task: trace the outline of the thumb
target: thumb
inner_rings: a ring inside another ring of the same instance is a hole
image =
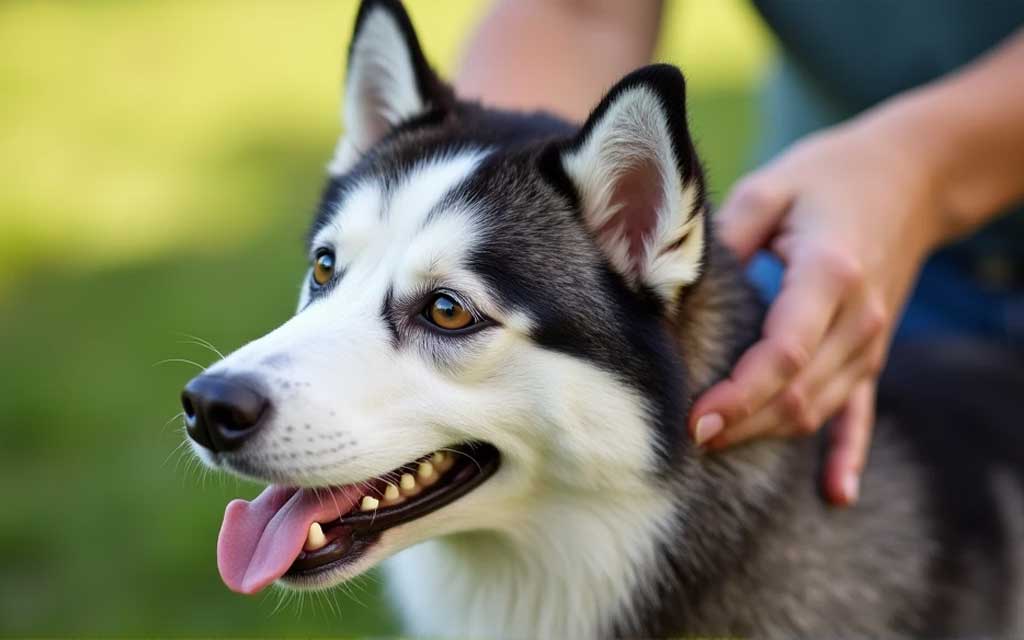
[[[743,261],[747,261],[774,236],[780,222],[793,200],[790,190],[767,168],[746,176],[736,185],[714,217],[716,232],[720,240]]]

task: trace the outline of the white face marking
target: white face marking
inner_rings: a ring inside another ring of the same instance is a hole
[[[387,199],[378,183],[364,182],[344,199],[333,221],[318,233],[312,243],[313,247],[330,247],[335,249],[337,264],[346,271],[358,261],[390,261],[394,263],[390,271],[394,284],[405,285],[396,294],[406,293],[425,280],[423,276],[432,269],[437,270],[447,266],[447,274],[459,268],[462,255],[474,244],[472,220],[456,211],[439,211],[437,207],[445,195],[469,176],[486,154],[473,151],[448,158],[438,158],[419,165],[403,178]]]
[[[239,349],[209,371],[261,378],[271,391],[272,419],[237,454],[260,479],[288,485],[319,486],[349,484],[377,476],[430,452],[473,440],[491,443],[501,452],[501,469],[477,489],[439,511],[390,530],[353,565],[324,578],[325,583],[337,583],[363,571],[397,551],[432,537],[482,530],[529,547],[549,534],[552,553],[568,553],[573,543],[558,531],[579,535],[596,526],[587,555],[619,554],[629,540],[633,556],[650,554],[650,532],[633,531],[631,512],[650,529],[651,517],[668,509],[645,481],[658,462],[646,405],[639,393],[588,361],[538,347],[528,336],[534,322],[524,310],[509,310],[470,268],[467,259],[482,237],[475,214],[461,203],[445,204],[445,196],[471,176],[485,156],[485,152],[466,152],[422,162],[388,190],[370,178],[346,193],[333,219],[317,232],[311,248],[334,248],[338,280],[319,296],[303,295],[300,313],[273,332]],[[381,311],[390,294],[398,314],[408,319],[420,310],[402,305],[439,288],[456,292],[497,325],[462,338],[442,337],[412,322],[397,322],[397,340]],[[616,605],[632,584],[611,573],[600,581],[619,586],[594,606]],[[572,504],[582,506],[584,516],[565,529],[555,512]],[[609,516],[626,527],[599,528]],[[617,512],[601,512],[602,504]]]

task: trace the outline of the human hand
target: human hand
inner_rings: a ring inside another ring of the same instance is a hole
[[[924,258],[948,235],[942,227],[927,159],[909,154],[899,141],[899,133],[878,118],[866,118],[804,139],[772,163],[741,180],[715,217],[719,238],[747,262],[759,248],[769,248],[786,266],[780,293],[767,312],[762,338],[741,357],[731,375],[701,395],[692,410],[689,428],[697,443],[716,451],[756,436],[788,436],[815,433],[828,418],[836,417],[824,478],[825,494],[837,505],[855,502],[873,428],[875,387],[897,320]]]

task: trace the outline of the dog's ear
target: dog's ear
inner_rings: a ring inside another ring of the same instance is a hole
[[[703,174],[688,130],[685,106],[685,82],[679,70],[669,65],[652,65],[631,73],[610,90],[590,116],[574,140],[559,150],[560,167],[574,188],[585,223],[617,271],[635,288],[651,290],[666,303],[674,304],[683,288],[698,279],[705,257],[705,195]]]
[[[440,80],[427,63],[408,15],[398,0],[363,0],[358,13],[349,50],[342,113],[344,131],[328,169],[332,175],[340,175],[349,170],[367,150],[389,133],[394,127],[431,111],[441,111],[450,108],[454,98],[451,89]]]

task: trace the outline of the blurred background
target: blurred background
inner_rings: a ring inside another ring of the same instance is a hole
[[[0,490],[0,635],[380,635],[397,629],[374,575],[343,591],[285,600],[279,590],[251,598],[230,594],[216,574],[215,542],[224,506],[231,497],[252,497],[260,488],[199,470],[183,446],[177,394],[185,381],[217,357],[192,336],[208,341],[225,353],[279,325],[292,313],[304,264],[302,241],[339,128],[339,99],[344,55],[357,6],[354,0],[283,2],[230,0],[53,2],[7,0],[0,5]],[[680,65],[689,78],[691,124],[710,173],[713,195],[719,201],[750,159],[756,112],[754,94],[774,47],[751,7],[741,0],[672,0],[656,58]],[[486,8],[485,2],[413,0],[406,2],[428,56],[446,76],[456,68],[464,38]]]

